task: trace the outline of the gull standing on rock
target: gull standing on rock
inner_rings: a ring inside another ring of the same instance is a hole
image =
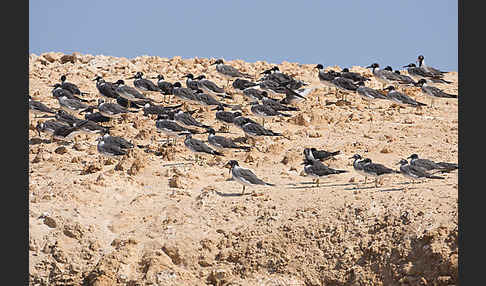
[[[252,76],[248,74],[240,72],[239,70],[229,65],[225,65],[223,59],[219,59],[210,65],[216,65],[216,71],[221,75],[228,80],[227,85],[229,85],[229,81],[235,78],[243,77],[244,78],[252,78]]]
[[[160,91],[160,88],[151,81],[147,79],[141,78],[143,77],[143,73],[142,72],[138,72],[133,76],[128,79],[136,79],[133,81],[133,85],[138,89],[144,91]]]
[[[113,83],[109,82],[106,82],[102,77],[98,76],[92,81],[96,81],[96,86],[100,94],[105,97],[113,99],[117,99],[118,95],[116,91],[117,85]]]
[[[87,105],[80,101],[75,99],[70,99],[65,96],[63,96],[57,98],[61,109],[65,111],[74,115],[75,114],[79,114],[79,112],[88,108],[88,105]]]
[[[56,111],[48,107],[42,103],[43,102],[33,100],[31,96],[29,94],[29,112],[32,112],[37,117],[38,114],[46,115],[47,114],[56,114]]]
[[[438,88],[427,84],[427,80],[423,78],[424,79],[420,79],[417,83],[417,86],[420,86],[423,93],[427,95],[431,98],[431,106],[432,108],[433,104],[435,98],[458,98],[458,96],[453,94],[446,93],[441,90]]]
[[[138,102],[143,101],[144,103],[153,101],[152,99],[148,98],[141,93],[135,88],[125,85],[124,81],[121,79],[114,83],[117,85],[116,91],[119,96],[127,100],[128,102],[128,109],[130,106],[130,102],[134,101]]]
[[[200,89],[209,94],[214,95],[225,98],[232,98],[226,94],[224,89],[218,86],[213,82],[207,79],[206,79],[205,75],[198,75],[200,76],[196,77],[197,83],[197,88]]]
[[[60,79],[61,81],[61,87],[66,90],[70,91],[72,94],[77,95],[82,95],[89,94],[85,92],[81,92],[77,85],[74,84],[66,81],[66,75],[62,75]]]
[[[107,103],[102,99],[98,99],[98,110],[102,116],[110,118],[116,118],[121,116],[122,114],[126,114],[130,112],[134,113],[138,112],[136,111],[129,110],[123,107],[116,103]]]
[[[397,103],[402,106],[406,105],[410,105],[415,107],[426,106],[428,106],[425,104],[417,101],[402,93],[398,91],[392,86],[389,86],[383,90],[388,90],[387,99],[388,99]]]

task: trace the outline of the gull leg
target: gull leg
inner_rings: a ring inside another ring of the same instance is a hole
[[[243,185],[242,194],[242,196],[245,192],[245,185]]]
[[[319,178],[317,178],[316,183],[317,183],[317,187],[319,187]]]
[[[367,180],[367,176],[365,176],[365,179],[364,184],[366,184]]]

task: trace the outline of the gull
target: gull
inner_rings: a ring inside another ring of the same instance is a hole
[[[185,132],[194,133],[199,133],[195,130],[189,129],[184,127],[180,125],[174,121],[174,115],[173,113],[169,113],[167,114],[159,115],[155,123],[157,130],[157,131],[161,132],[165,134],[167,138],[166,143],[169,144],[169,138],[171,137],[175,137],[174,140],[174,144],[176,143],[176,139],[180,136],[185,135]]]
[[[119,96],[127,100],[128,102],[128,107],[130,107],[130,102],[134,101],[138,102],[143,101],[144,103],[147,102],[152,102],[153,100],[145,96],[141,93],[135,88],[125,85],[124,81],[121,79],[114,83],[117,85],[116,91]]]
[[[224,154],[215,150],[214,150],[208,146],[202,141],[194,138],[192,138],[192,134],[189,132],[186,133],[186,138],[184,141],[184,145],[191,151],[195,153],[195,161],[197,162],[199,153],[204,153],[219,156],[224,156]]]
[[[392,67],[391,66],[387,66],[383,69],[392,72],[394,72],[400,80],[399,81],[400,84],[404,84],[408,85],[412,84],[416,84],[416,82],[410,77],[406,75],[402,75],[398,70],[393,71]]]
[[[345,68],[340,72],[341,76],[342,77],[347,78],[353,81],[353,82],[366,81],[370,81],[370,79],[358,73],[354,72],[350,72],[348,68]]]
[[[124,98],[120,96],[117,96],[116,101],[116,103],[125,108],[131,108],[140,109],[145,103],[149,103],[151,101],[138,100],[140,101],[129,101]],[[130,102],[130,106],[129,104]]]
[[[205,106],[212,106],[217,105],[217,106],[221,105],[222,106],[229,107],[229,105],[225,103],[221,102],[217,100],[209,94],[200,89],[197,89],[195,92],[194,97],[195,95],[195,100],[199,103]]]
[[[392,86],[389,86],[383,90],[388,90],[387,98],[399,104],[400,105],[410,105],[415,107],[426,106],[426,104],[416,101],[403,93],[402,93],[398,91]]]
[[[143,77],[143,73],[142,72],[138,72],[133,76],[128,79],[136,79],[133,81],[133,85],[138,89],[144,91],[161,91],[160,88],[151,81],[147,79],[141,78]]]
[[[198,89],[198,85],[197,83],[198,81],[194,79],[194,75],[191,73],[184,75],[183,78],[186,78],[186,88],[188,88],[192,90],[196,90]]]
[[[80,120],[78,121],[73,123],[72,127],[79,127],[79,130],[87,133],[94,134],[104,134],[109,133],[109,128],[104,127],[90,120]]]
[[[69,113],[73,114],[77,114],[89,107],[86,104],[78,100],[74,99],[70,99],[65,96],[63,96],[57,98],[61,109]]]
[[[53,97],[58,98],[65,96],[66,97],[69,99],[74,99],[78,101],[84,102],[88,102],[88,100],[80,98],[75,95],[70,91],[63,88],[62,89],[62,85],[58,83],[50,87],[54,87],[54,90],[53,88],[52,93]]]
[[[153,114],[158,115],[162,114],[166,114],[169,112],[181,107],[183,105],[181,104],[173,106],[163,106],[155,105],[150,103],[146,103],[143,108],[144,115],[147,116]]]
[[[261,100],[262,104],[268,106],[277,111],[298,111],[300,110],[296,107],[289,106],[282,103],[276,100],[269,97],[267,92],[263,91]]]
[[[167,81],[166,82],[164,76],[160,74],[159,73],[156,77],[152,77],[152,79],[157,79],[157,85],[164,96],[163,100],[166,101],[166,96],[172,94],[172,92],[173,84]]]
[[[421,67],[430,73],[431,73],[439,77],[448,72],[441,71],[432,67],[426,65],[424,60],[424,56],[423,55],[419,55],[417,59],[417,61],[419,65],[419,67]]]
[[[264,93],[268,93],[264,90],[259,89],[251,87],[243,90],[243,95],[250,99],[252,101],[257,101],[262,99]]]
[[[284,113],[281,112],[274,109],[270,106],[265,104],[258,104],[258,102],[252,102],[251,105],[251,112],[255,115],[259,117],[262,117],[263,121],[262,127],[263,125],[264,127],[265,118],[268,117],[278,116],[291,117],[292,115]]]
[[[94,122],[101,123],[109,122],[111,118],[103,116],[98,110],[98,112],[92,113],[87,113],[85,114],[85,118],[86,120],[90,120]]]
[[[439,98],[456,98],[459,96],[451,94],[443,92],[443,91],[436,87],[428,85],[426,79],[422,78],[417,82],[417,86],[421,86],[421,91],[427,95],[431,98],[431,108],[433,105],[434,99],[438,97]]]
[[[429,79],[431,81],[435,83],[445,83],[449,84],[453,82],[444,80],[442,75],[438,75],[430,72],[423,67],[416,67],[415,63],[411,63],[407,65],[402,67],[407,68],[407,70],[408,74],[415,80],[417,81],[423,78]]]
[[[41,114],[45,115],[52,114],[56,114],[56,111],[48,107],[42,103],[43,102],[33,100],[31,96],[29,94],[29,112],[32,112],[35,116],[37,119],[37,115]]]
[[[69,126],[73,126],[74,123],[81,121],[84,121],[81,119],[76,117],[70,113],[67,112],[61,109],[57,111],[57,112],[55,115],[56,120],[68,124]]]
[[[300,102],[304,100],[306,100],[306,96],[312,92],[315,88],[303,88],[295,90],[290,90],[292,89],[287,88],[285,95],[287,95],[281,101],[280,99],[280,103],[285,104],[295,104]]]
[[[116,103],[107,103],[101,98],[99,99],[98,100],[98,106],[97,108],[101,115],[105,117],[111,118],[115,118],[121,116],[122,114],[126,114],[130,112],[135,113],[139,111],[135,111],[129,110],[123,107]]]
[[[236,78],[240,77],[247,78],[252,78],[252,76],[248,74],[240,72],[239,70],[229,65],[225,65],[223,59],[219,59],[210,65],[216,65],[216,71],[225,78],[229,80]],[[229,84],[228,80],[227,86]]]
[[[304,149],[304,153],[305,159],[310,160],[317,160],[322,161],[327,160],[334,157],[335,156],[340,154],[340,151],[331,152],[324,150],[317,150],[317,149],[313,147],[311,148],[306,148]]]
[[[226,94],[225,90],[217,85],[213,82],[207,79],[206,79],[205,75],[198,75],[200,76],[196,77],[197,81],[197,89],[200,89],[205,92],[211,95],[214,95],[225,98],[231,98],[230,96]]]
[[[273,184],[265,182],[257,177],[251,170],[246,168],[240,167],[238,162],[235,160],[229,160],[225,166],[229,166],[230,168],[229,172],[232,174],[232,178],[243,186],[242,193],[243,194],[244,194],[246,186],[255,186],[259,185],[268,186],[276,186]]]
[[[337,76],[332,79],[331,82],[337,89],[337,90],[341,90],[345,92],[344,94],[345,94],[350,91],[356,91],[358,87],[351,79],[342,77],[340,73],[337,73]],[[343,100],[345,100],[345,98],[343,95]]]
[[[74,84],[66,81],[66,75],[62,75],[60,79],[61,81],[61,87],[66,90],[70,91],[72,94],[77,95],[82,95],[89,94],[85,92],[81,92],[77,85]]]
[[[209,126],[204,124],[194,119],[191,114],[183,111],[179,109],[175,110],[174,111],[174,120],[178,123],[184,127],[189,127],[194,126],[203,128],[207,129],[211,127]]]
[[[228,130],[229,129],[227,125],[228,124],[233,124],[235,118],[241,116],[241,112],[237,111],[235,112],[225,111],[223,105],[219,105],[215,108],[211,110],[217,110],[215,114],[215,119],[223,123],[224,129]]]
[[[113,136],[107,133],[102,136],[102,140],[106,142],[107,143],[117,145],[122,149],[130,149],[134,148],[134,144],[121,137],[117,136]]]
[[[366,184],[367,179],[368,175],[363,169],[363,162],[365,162],[365,160],[358,154],[356,154],[349,158],[350,159],[354,159],[353,163],[353,167],[356,172],[361,175],[365,177],[364,184]],[[367,160],[366,162],[368,162]],[[359,161],[360,160],[362,161]]]
[[[38,133],[40,138],[41,134],[41,132],[43,132],[47,133],[52,136],[57,129],[64,127],[70,127],[70,126],[62,122],[54,120],[47,120],[49,121],[41,122],[39,121],[36,126],[36,130]],[[52,139],[51,137],[51,141],[52,143]]]
[[[319,179],[324,176],[328,176],[328,175],[344,173],[349,172],[346,170],[341,170],[333,169],[325,165],[318,160],[306,159],[305,159],[303,163],[304,167],[304,172],[309,175],[317,179],[315,181],[317,185],[318,188],[319,186]]]
[[[127,154],[127,150],[121,147],[120,145],[115,142],[108,140],[105,141],[105,137],[101,136],[95,141],[98,141],[97,148],[98,152],[104,156],[109,157],[119,157]]]
[[[425,169],[426,171],[430,171],[435,170],[442,172],[449,172],[458,169],[458,164],[453,163],[441,162],[437,162],[431,161],[433,160],[418,158],[420,157],[416,154],[412,154],[406,159],[411,159],[410,161],[410,165],[419,167]]]
[[[429,173],[424,169],[421,167],[410,165],[406,159],[402,159],[397,163],[400,164],[400,171],[404,176],[412,179],[412,181],[422,178],[437,179],[445,179],[442,177],[433,175]]]
[[[209,127],[208,131],[209,135],[208,136],[208,143],[212,146],[219,150],[228,149],[242,149],[248,152],[251,148],[247,146],[241,146],[236,144],[231,138],[227,138],[222,136],[215,135],[216,133],[214,129]]]
[[[385,85],[393,84],[398,82],[401,80],[399,75],[388,70],[380,70],[379,65],[378,63],[374,63],[369,66],[365,67],[368,68],[372,68],[372,72],[375,78],[381,83],[382,83],[383,88]]]
[[[79,133],[79,129],[83,124],[87,122],[87,120],[78,124],[78,126],[70,126],[58,121],[50,120],[42,123],[40,122],[37,124],[36,129],[40,135],[40,131],[48,133],[52,135],[50,142],[52,142],[53,137],[55,139],[63,140],[71,137],[78,133]]]
[[[373,163],[371,159],[367,158],[362,161],[361,162],[363,168],[363,172],[367,174],[369,176],[374,176],[375,178],[375,187],[379,186],[378,185],[378,178],[382,176],[395,173],[399,173],[399,171],[394,170],[384,166],[384,165],[376,163]]]
[[[96,81],[96,86],[98,90],[101,95],[108,98],[115,99],[119,96],[118,95],[116,91],[117,85],[111,82],[107,82],[100,76],[98,76],[92,81]]]
[[[193,90],[189,88],[185,88],[179,83],[181,82],[176,82],[173,85],[173,87],[172,91],[173,95],[182,100],[188,102],[192,102],[196,101],[196,99],[195,94]]]
[[[236,78],[232,85],[235,89],[242,90],[256,86],[257,86],[260,84],[252,82],[245,79]]]

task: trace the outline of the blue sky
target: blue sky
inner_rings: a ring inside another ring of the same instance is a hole
[[[382,66],[390,65],[395,69],[414,61],[419,54],[423,54],[427,64],[443,70],[458,70],[458,20],[457,1],[446,0],[354,1],[276,1],[272,0],[262,1],[247,0],[242,1],[97,1],[29,0],[29,53],[39,54],[51,51],[68,53],[77,52],[96,55],[100,54],[128,58],[144,55],[167,57],[180,56],[184,58],[223,58],[227,60],[240,59],[250,62],[262,60],[278,64],[285,61],[309,64],[337,65],[343,67],[356,65],[365,66],[377,61]]]

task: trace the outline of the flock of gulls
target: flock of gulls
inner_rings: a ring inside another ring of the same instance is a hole
[[[117,118],[127,119],[121,115],[143,111],[143,115],[156,118],[154,124],[158,132],[165,134],[165,145],[177,144],[177,137],[184,137],[184,146],[195,154],[196,162],[199,154],[209,154],[215,156],[225,156],[224,151],[230,149],[248,151],[256,147],[254,138],[264,137],[285,136],[281,133],[265,128],[265,119],[275,117],[290,117],[292,112],[300,110],[294,104],[310,99],[309,95],[316,87],[281,72],[277,66],[261,72],[257,78],[242,72],[218,58],[212,65],[218,73],[226,79],[226,85],[222,87],[202,75],[187,74],[181,77],[185,80],[185,87],[179,82],[172,83],[165,80],[163,75],[159,74],[155,77],[145,78],[141,71],[128,79],[133,79],[133,86],[127,85],[123,79],[112,82],[105,81],[100,75],[93,80],[100,95],[96,105],[91,105],[89,100],[82,97],[88,93],[82,91],[74,84],[67,81],[65,74],[61,78],[61,82],[53,85],[52,96],[58,100],[59,108],[51,108],[29,97],[29,110],[37,115],[42,114],[42,118],[56,118],[45,121],[38,121],[36,129],[40,137],[42,132],[51,134],[50,140],[67,140],[77,133],[82,132],[98,134],[97,149],[100,154],[112,157],[122,157],[133,147],[143,148],[147,146],[135,145],[121,137],[110,135],[110,126],[105,126]],[[434,86],[434,83],[452,83],[443,79],[445,72],[436,69],[425,64],[424,58],[421,54],[417,59],[418,66],[413,63],[406,65],[408,75],[404,75],[388,66],[381,70],[379,63],[374,63],[367,67],[382,85],[382,89],[374,89],[365,85],[371,79],[346,68],[338,72],[333,70],[325,71],[322,64],[318,64],[314,67],[320,83],[334,90],[337,97],[342,93],[342,100],[346,101],[346,95],[356,94],[370,102],[374,100],[388,100],[402,106],[422,107],[428,104],[416,101],[398,90],[401,85],[418,86],[424,94],[431,98],[431,107],[435,98],[457,98],[457,95],[449,94]],[[378,179],[386,174],[400,173],[411,179],[444,179],[436,172],[449,172],[459,168],[456,163],[438,162],[420,158],[415,154],[398,162],[399,171],[374,162],[369,158],[363,158],[358,154],[352,155],[354,170],[365,177],[375,177],[375,186],[378,186]],[[349,171],[332,169],[322,162],[339,155],[340,151],[331,152],[314,148],[304,148],[304,173],[315,178],[315,182],[319,187],[319,178]],[[252,170],[240,166],[236,160],[229,160],[225,166],[229,168],[233,180],[243,185],[243,194],[246,186],[275,186],[258,178]],[[184,102],[201,105],[215,112],[215,119],[224,125],[217,131],[210,125],[198,121],[192,116],[195,111],[183,110]],[[226,92],[230,85],[238,92],[248,98],[252,116],[263,118],[260,123],[242,114],[241,106],[229,104],[226,100],[234,98]],[[245,134],[244,140],[252,138],[253,146],[240,145],[235,139],[216,134],[228,130],[230,124],[235,126]],[[161,94],[161,102],[150,98],[145,95],[152,92]],[[194,138],[195,134],[207,134],[207,141]],[[171,105],[172,98],[182,101],[182,103]],[[155,83],[149,79],[157,79]],[[79,117],[84,113],[84,118]]]

